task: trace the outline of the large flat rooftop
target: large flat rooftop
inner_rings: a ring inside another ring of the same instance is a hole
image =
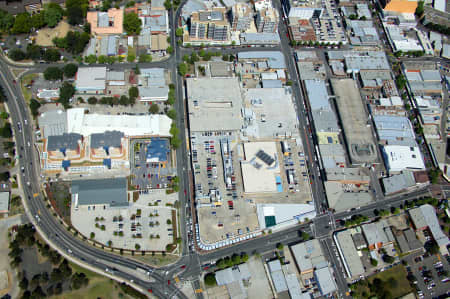
[[[190,124],[191,131],[197,132],[208,131],[233,131],[241,129],[243,123],[241,115],[242,101],[241,90],[238,79],[239,78],[222,78],[218,79],[208,78],[193,78],[187,79],[187,84],[188,104]]]
[[[336,101],[340,118],[342,123],[348,150],[352,164],[374,163],[378,160],[376,148],[373,137],[371,128],[368,124],[368,117],[364,109],[361,97],[355,80],[349,79],[331,79],[331,83],[336,97]]]

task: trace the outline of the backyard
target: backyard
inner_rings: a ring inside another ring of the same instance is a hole
[[[33,97],[32,96],[31,88],[28,87],[31,83],[38,75],[36,74],[28,74],[23,77],[20,83],[21,85],[21,87],[22,93],[26,102],[31,101],[29,100]]]
[[[352,298],[369,298],[373,296],[378,296],[378,298],[398,298],[412,291],[409,281],[407,279],[407,273],[405,267],[402,265],[398,265],[384,271],[351,285],[352,293]]]

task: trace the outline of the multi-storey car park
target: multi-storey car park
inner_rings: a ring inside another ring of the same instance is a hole
[[[190,144],[196,205],[198,217],[199,247],[206,250],[216,248],[256,236],[265,230],[275,229],[316,216],[312,201],[308,171],[300,138],[297,118],[290,88],[284,86],[286,79],[284,57],[280,52],[252,52],[239,54],[239,59],[233,66],[234,72],[221,71],[221,78],[214,78],[212,72],[198,78],[188,78],[186,84],[190,134]],[[262,88],[256,88],[259,84]]]

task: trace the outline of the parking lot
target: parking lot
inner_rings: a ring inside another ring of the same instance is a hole
[[[302,147],[293,140],[289,140],[284,143],[285,151],[281,142],[274,142],[278,153],[277,161],[279,161],[279,177],[277,192],[251,193],[244,193],[241,161],[245,159],[243,145],[238,140],[237,136],[226,133],[216,134],[209,132],[203,133],[192,133],[191,138],[191,144],[193,167],[195,179],[195,196],[198,203],[197,208],[198,212],[201,238],[204,243],[212,243],[222,240],[238,237],[245,234],[259,230],[259,225],[256,210],[256,203],[306,203],[311,200],[309,176]]]
[[[150,189],[158,189],[167,188],[175,174],[175,170],[172,166],[170,152],[166,156],[166,161],[155,162],[150,158],[148,145],[152,142],[152,139],[139,139],[137,140],[133,140],[130,147],[132,150],[130,159],[132,179],[132,183],[136,189],[146,192]]]
[[[242,179],[239,162],[235,155],[239,155],[239,150],[236,136],[232,135],[221,135],[193,133],[191,145],[195,179],[195,192],[199,205],[197,206],[199,218],[199,222],[201,238],[204,243],[213,243],[217,241],[235,237],[258,229],[258,223],[256,215],[256,207],[255,202],[244,198],[242,186]],[[232,159],[227,164],[227,169],[231,169],[228,183],[225,178],[224,173],[224,165],[222,156],[221,143],[228,139],[229,148],[227,156]]]
[[[415,278],[415,283],[419,298],[431,298],[446,294],[450,288],[450,284],[448,278],[448,273],[445,272],[445,269],[449,269],[449,263],[448,258],[443,257],[439,254],[426,257],[421,254],[411,254],[411,255],[403,259],[408,261],[407,271],[409,276],[411,273]]]
[[[142,194],[136,202],[130,202],[129,208],[87,209],[81,208],[76,210],[72,207],[71,214],[72,225],[84,235],[89,238],[92,231],[95,235],[94,239],[103,244],[108,245],[108,241],[112,241],[112,247],[135,250],[138,243],[141,250],[153,251],[162,251],[166,250],[166,245],[174,242],[174,238],[177,234],[173,230],[172,212],[174,209],[170,206],[165,205],[167,202],[173,204],[178,197],[177,193],[166,195],[164,190],[153,190],[146,194]]]

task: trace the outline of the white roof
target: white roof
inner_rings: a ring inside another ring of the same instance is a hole
[[[277,192],[276,176],[280,176],[279,160],[277,162],[277,150],[275,142],[251,142],[249,143],[244,143],[244,150],[246,159],[241,161],[242,176],[243,176],[244,191],[247,193]],[[263,151],[273,159],[273,164],[268,165],[255,155],[261,150]]]
[[[172,121],[171,119],[164,115],[113,115],[89,114],[85,114],[85,108],[75,108],[67,110],[67,127],[68,133],[77,133],[84,136],[88,136],[94,133],[102,133],[106,131],[119,131],[123,133],[127,136],[142,136],[146,135],[170,137],[170,128]]]
[[[301,19],[308,20],[312,18],[315,11],[315,10],[319,10],[317,8],[305,7],[292,7],[289,12],[289,18],[297,18]]]
[[[407,169],[418,169],[422,170],[425,169],[425,166],[422,155],[419,148],[415,146],[413,147],[406,146],[400,145],[387,145],[383,147],[383,152],[386,164],[386,166],[390,172],[396,172],[401,171]]]
[[[106,67],[88,67],[86,68],[79,68],[76,77],[75,86],[78,91],[99,90],[105,89],[106,85],[106,71],[107,71]]]

